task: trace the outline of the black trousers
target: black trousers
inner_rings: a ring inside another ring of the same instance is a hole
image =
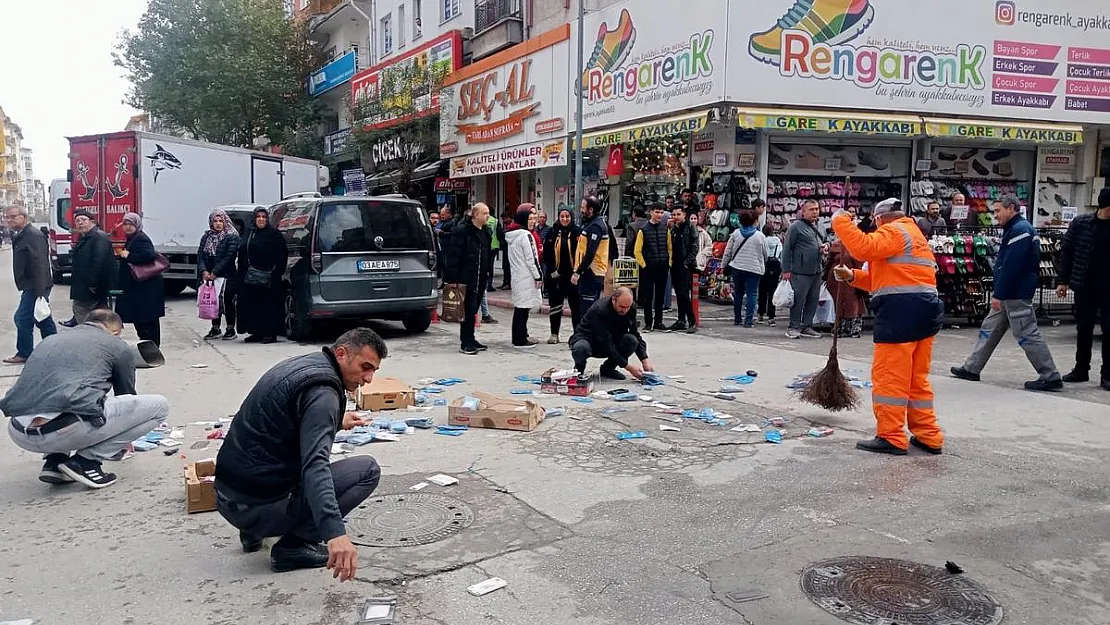
[[[1077,330],[1076,369],[1089,372],[1092,364],[1093,340],[1093,333],[1096,323],[1100,325],[1102,333],[1101,361],[1101,380],[1105,381],[1110,380],[1110,292],[1102,293],[1094,293],[1086,291],[1075,293],[1076,320]]]
[[[575,287],[570,283],[569,279],[552,280],[548,287],[548,296],[550,308],[549,318],[550,320],[551,334],[558,335],[560,331],[564,312],[564,304],[570,307],[572,319],[573,329],[577,327],[581,317],[580,299],[575,291]]]
[[[606,346],[593,345],[589,340],[579,339],[570,343],[570,347],[575,369],[580,372],[585,372],[588,359],[594,357],[606,357],[605,361],[600,368],[605,371],[614,370],[634,354],[639,345],[638,338],[630,333],[616,338],[615,350],[623,359],[619,361],[610,356],[611,348]]]
[[[236,318],[237,305],[236,298],[237,294],[229,279],[227,279],[222,293],[220,298],[221,312],[226,323],[226,327],[230,330],[234,330],[236,326]],[[212,327],[218,329],[221,327],[220,317],[212,320]]]
[[[486,282],[483,278],[475,288],[467,287],[464,302],[465,315],[460,324],[460,339],[462,347],[469,347],[474,346],[477,342],[475,336],[475,322],[486,287]]]
[[[778,286],[781,276],[781,262],[776,259],[768,259],[765,264],[766,269],[760,281],[758,295],[758,304],[757,308],[759,316],[765,316],[770,319],[775,319],[775,308],[772,303],[772,299],[774,292]]]
[[[646,328],[650,328],[654,325],[662,323],[664,303],[669,273],[669,268],[665,266],[659,267],[642,267],[639,273],[641,301],[640,305],[643,310]]]
[[[581,274],[577,287],[580,311],[583,315],[592,305],[598,301],[604,288],[604,276],[600,277],[595,276],[591,274]]]
[[[503,280],[502,285],[511,285],[511,270],[508,249],[506,248],[501,250],[502,255]]]
[[[512,320],[511,337],[513,346],[521,346],[526,344],[528,337],[528,328],[527,326],[529,317],[530,309],[526,308],[514,308],[514,312]]]
[[[671,271],[671,283],[677,299],[678,311],[678,323],[685,323],[691,326],[695,324],[692,302],[692,294],[691,271],[687,268],[683,266],[674,266]]]
[[[133,323],[135,330],[140,340],[149,340],[160,346],[160,321],[157,319],[151,322]]]
[[[298,542],[318,543],[325,540],[315,522],[312,511],[302,491],[296,490],[286,498],[277,502],[260,505],[246,505],[228,500],[217,491],[217,509],[230,524],[246,534],[259,538],[279,536]],[[345,516],[369,497],[376,488],[380,479],[380,468],[375,460],[368,456],[358,456],[330,463],[335,493],[341,514]]]

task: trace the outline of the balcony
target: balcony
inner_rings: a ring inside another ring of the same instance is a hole
[[[523,8],[521,0],[478,0],[475,5],[475,34],[470,44],[472,54],[475,61],[517,44],[523,42]]]

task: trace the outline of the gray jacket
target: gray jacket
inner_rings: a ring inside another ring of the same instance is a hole
[[[825,242],[815,226],[799,218],[788,229],[782,253],[782,271],[802,275],[818,275],[822,273],[821,252],[820,248]]]
[[[10,417],[44,414],[72,413],[84,417],[102,417],[104,400],[109,391],[114,391],[115,396],[136,394],[135,382],[136,378],[134,357],[131,350],[124,341],[93,324],[83,324],[70,331],[48,337],[37,346],[25,365],[16,383],[0,401],[0,411]]]

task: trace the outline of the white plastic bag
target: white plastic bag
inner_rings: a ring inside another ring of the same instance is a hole
[[[782,280],[777,287],[772,298],[772,304],[777,308],[790,308],[794,302],[794,292],[790,283],[788,280]]]
[[[51,310],[48,302],[45,297],[41,297],[36,300],[34,307],[33,315],[36,322],[41,322],[51,316]]]
[[[814,325],[834,325],[836,320],[835,304],[830,293],[824,284],[821,287],[818,306],[814,319]]]

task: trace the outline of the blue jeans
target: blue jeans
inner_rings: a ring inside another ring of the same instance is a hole
[[[34,341],[33,332],[36,325],[39,329],[42,339],[58,333],[52,316],[48,317],[39,323],[34,320],[34,307],[36,299],[33,293],[29,289],[21,292],[20,301],[14,316],[14,320],[17,330],[17,357],[28,358],[34,350]],[[46,293],[46,298],[49,302],[49,288]]]
[[[734,316],[734,324],[740,324],[745,302],[747,307],[746,316],[743,316],[744,325],[753,326],[759,286],[762,275],[754,273],[732,269]]]

